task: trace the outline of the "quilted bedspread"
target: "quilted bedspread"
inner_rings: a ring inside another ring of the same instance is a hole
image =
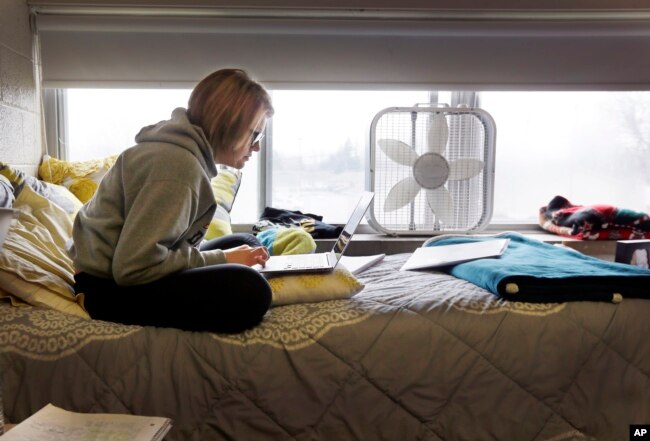
[[[351,299],[274,307],[259,327],[238,335],[195,333],[162,328],[127,326],[78,318],[51,310],[0,303],[0,355],[5,417],[18,423],[49,402],[69,410],[167,416],[175,421],[166,441],[256,440],[505,440],[510,441],[627,440],[630,424],[650,424],[650,299],[625,299],[619,304],[600,302],[542,303],[531,304],[506,301],[470,283],[439,272],[398,272],[407,255],[393,255],[358,276],[367,287]]]

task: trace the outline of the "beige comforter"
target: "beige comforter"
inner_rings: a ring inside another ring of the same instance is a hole
[[[0,356],[5,413],[8,420],[17,423],[49,402],[74,411],[131,413],[172,417],[175,425],[166,440],[508,440],[626,440],[630,424],[650,423],[650,300],[625,299],[621,304],[582,302],[558,304],[520,304],[503,301],[473,285],[437,272],[398,272],[406,255],[391,256],[359,276],[367,287],[350,299],[272,308],[261,326],[237,336],[185,332],[172,329],[132,327],[84,319],[52,310],[0,303]]]

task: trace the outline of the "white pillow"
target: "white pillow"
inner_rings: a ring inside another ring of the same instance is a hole
[[[25,303],[30,305],[47,307],[89,319],[88,314],[83,307],[83,297],[74,295],[74,264],[63,248],[71,235],[72,222],[64,210],[26,186],[15,200],[14,208],[18,210],[18,218],[12,222],[3,246],[0,250],[0,298],[10,298],[14,304]]]

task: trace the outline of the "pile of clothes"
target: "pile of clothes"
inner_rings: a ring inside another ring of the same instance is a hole
[[[306,231],[315,239],[321,239],[338,238],[343,228],[343,227],[329,224],[322,222],[323,217],[319,215],[269,207],[265,207],[260,219],[253,227],[253,232],[258,233],[270,229],[281,227],[297,228]]]
[[[539,215],[539,224],[545,230],[562,236],[584,240],[615,240],[650,239],[650,214],[610,205],[574,205],[562,196],[555,196],[548,205],[540,208]]]

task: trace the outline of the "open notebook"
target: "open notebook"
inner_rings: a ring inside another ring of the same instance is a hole
[[[305,254],[295,255],[271,256],[267,262],[265,267],[255,266],[261,273],[268,274],[276,274],[314,272],[328,272],[334,269],[348,246],[357,227],[360,223],[374,196],[373,192],[364,192],[361,196],[356,206],[341,233],[335,243],[331,251],[324,253]]]
[[[162,441],[167,433],[171,428],[172,422],[169,418],[124,414],[86,413],[71,412],[48,403],[46,406],[1,436],[3,441],[56,441],[60,440],[71,441],[103,441],[108,440],[135,441]]]

